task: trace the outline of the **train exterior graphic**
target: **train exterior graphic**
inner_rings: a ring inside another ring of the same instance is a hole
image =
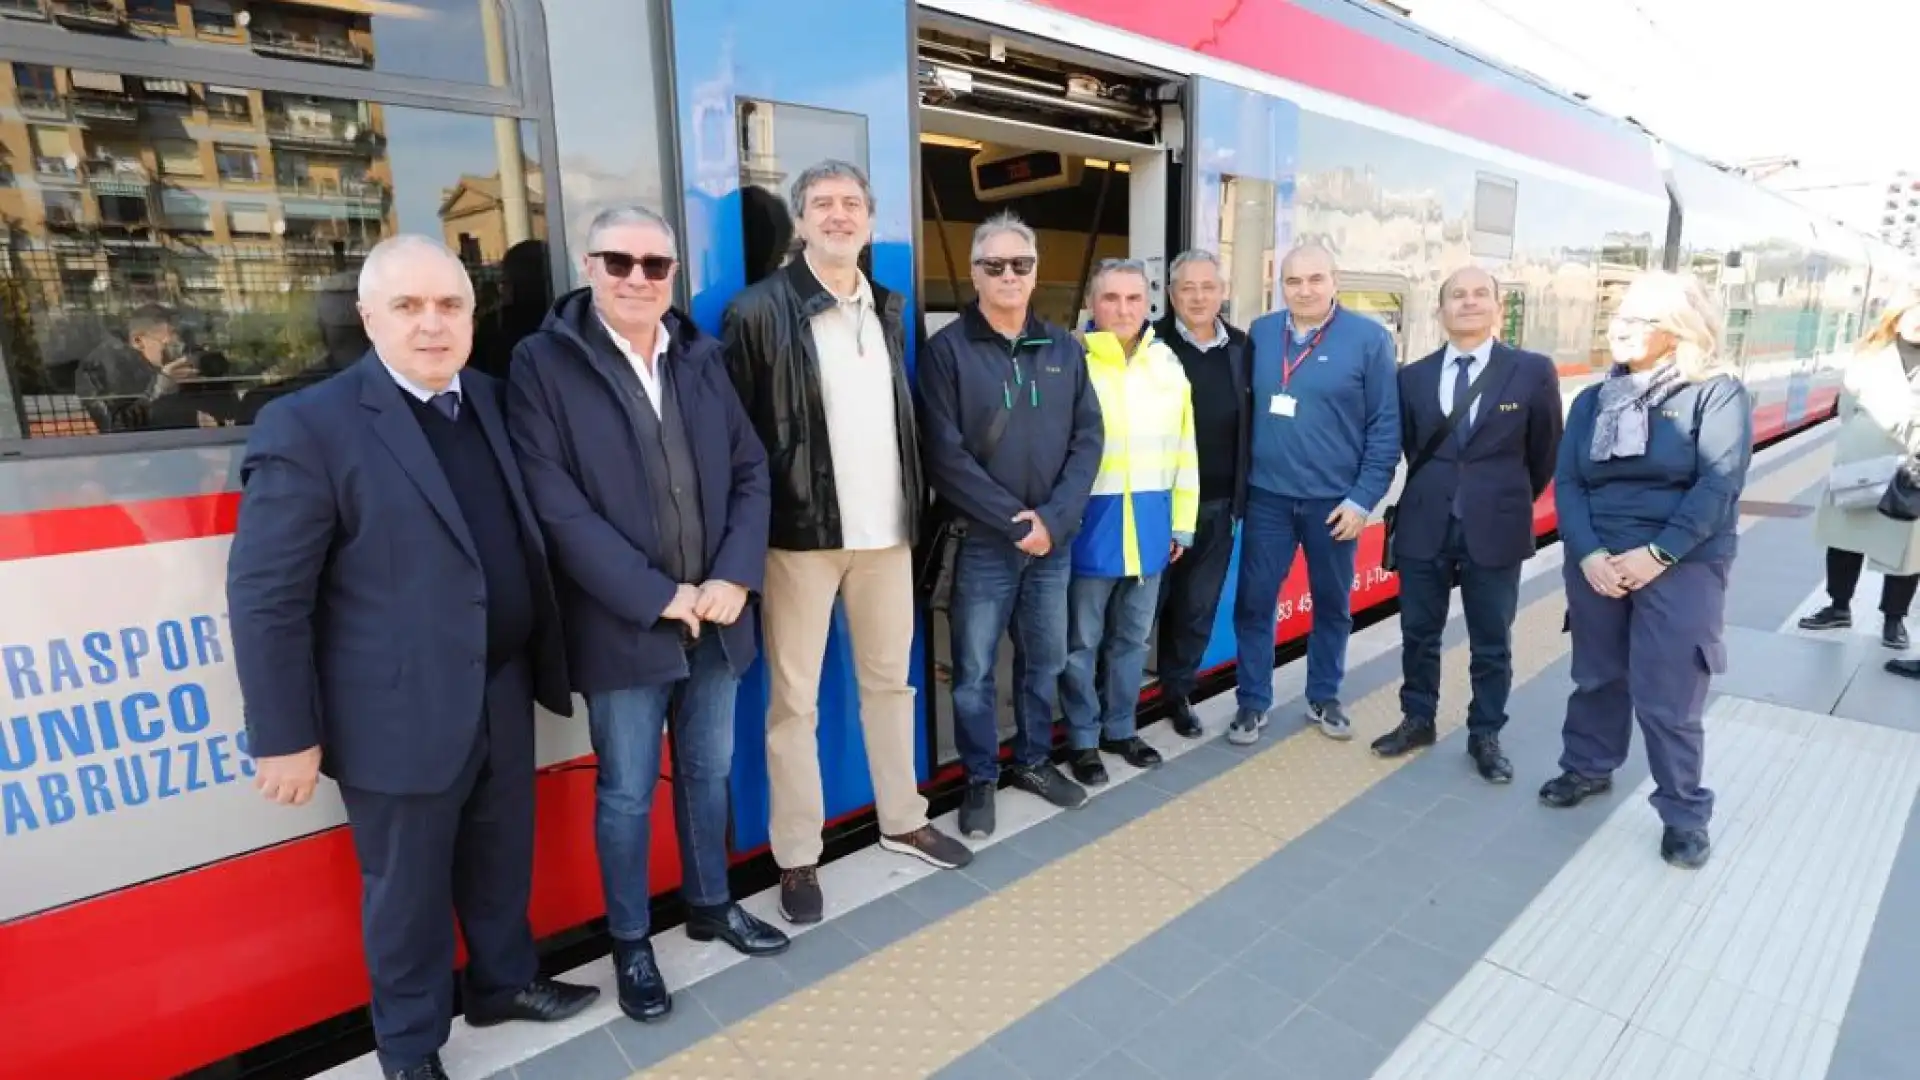
[[[374,242],[402,231],[441,236],[467,264],[479,296],[474,366],[496,373],[560,292],[581,286],[582,224],[598,207],[636,198],[670,215],[682,246],[681,304],[711,330],[736,291],[791,257],[785,186],[805,165],[831,155],[866,167],[877,201],[870,272],[936,328],[967,300],[970,230],[996,210],[1013,208],[1039,230],[1042,311],[1072,322],[1096,257],[1132,254],[1153,268],[1155,316],[1165,310],[1165,268],[1183,247],[1216,249],[1230,275],[1229,317],[1241,324],[1276,306],[1274,263],[1295,242],[1321,240],[1340,256],[1342,305],[1392,328],[1404,363],[1438,347],[1437,288],[1453,267],[1483,265],[1505,285],[1504,340],[1555,358],[1569,396],[1605,370],[1605,325],[1630,274],[1661,265],[1695,272],[1727,308],[1726,342],[1754,393],[1757,435],[1770,440],[1831,415],[1846,349],[1910,273],[1899,257],[1643,131],[1360,3],[1337,0],[841,0],[830,19],[763,0],[0,0],[0,564],[0,1080],[61,1074],[155,1080],[238,1059],[364,1005],[356,868],[336,794],[297,810],[268,806],[254,793],[224,603],[224,562],[240,496],[235,472],[251,418],[265,402],[341,371],[367,348],[354,306],[355,271]],[[591,829],[594,774],[583,721],[542,715],[534,923],[543,938],[578,931],[603,914]],[[834,628],[821,689],[820,742],[830,819],[854,830],[871,804],[845,628]],[[767,838],[763,671],[740,694],[732,841],[742,863],[761,857]],[[943,615],[926,610],[919,629],[920,780],[931,789],[953,778]],[[665,784],[654,815],[653,890],[668,895],[680,878]],[[1356,611],[1392,600],[1375,525],[1361,545]],[[1298,568],[1284,591],[1276,643],[1302,637],[1312,619]],[[1219,672],[1232,660],[1228,595],[1206,664]]]

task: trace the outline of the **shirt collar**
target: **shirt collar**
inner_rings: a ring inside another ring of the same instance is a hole
[[[624,356],[631,362],[639,358],[639,352],[627,338],[622,335],[596,310],[595,314],[603,328]],[[663,321],[658,327],[651,358],[656,371],[670,344],[670,332]]]
[[[809,253],[803,250],[802,255],[808,269],[820,284],[823,291],[841,305],[872,305],[873,300],[871,287],[864,273],[856,273],[856,290],[851,296],[843,296],[833,292],[826,284],[825,279],[811,261]]]
[[[1330,307],[1326,318],[1314,326],[1302,328],[1298,326],[1290,310],[1286,314],[1286,327],[1292,340],[1296,344],[1303,344],[1315,333],[1328,325],[1336,315],[1340,305],[1336,302]]]
[[[1489,361],[1494,339],[1489,337],[1467,355],[1472,355],[1474,364],[1483,364]],[[1463,354],[1450,341],[1446,347],[1446,363],[1452,363]]]
[[[421,402],[429,402],[435,397],[436,393],[419,386],[402,374],[382,357],[380,362],[392,379],[406,392]],[[444,392],[454,394],[457,399],[461,394],[460,375],[457,371]]]
[[[1209,351],[1226,343],[1229,339],[1224,322],[1220,317],[1216,316],[1212,326],[1213,336],[1204,341],[1197,338],[1183,321],[1176,315],[1174,320],[1177,331],[1185,340],[1202,351]]]

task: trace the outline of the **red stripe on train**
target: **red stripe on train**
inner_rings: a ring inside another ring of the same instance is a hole
[[[12,561],[230,534],[235,530],[240,502],[239,492],[222,492],[209,494],[111,503],[0,515],[0,561]]]

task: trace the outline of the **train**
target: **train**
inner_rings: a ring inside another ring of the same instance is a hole
[[[369,996],[359,944],[359,877],[334,791],[297,810],[265,805],[254,790],[225,616],[224,575],[247,425],[262,403],[340,370],[367,349],[353,305],[354,272],[374,242],[401,231],[440,236],[467,264],[479,298],[473,366],[497,374],[558,293],[582,285],[583,225],[598,208],[637,199],[669,217],[683,251],[678,304],[713,331],[733,294],[792,257],[786,183],[827,156],[862,165],[877,198],[869,270],[932,332],[965,304],[970,230],[995,211],[1016,210],[1040,235],[1039,310],[1059,322],[1079,321],[1089,267],[1108,254],[1144,260],[1155,318],[1165,310],[1165,267],[1190,246],[1219,253],[1236,324],[1276,307],[1275,261],[1298,242],[1320,242],[1339,257],[1341,305],[1386,324],[1405,363],[1439,347],[1438,287],[1451,269],[1479,264],[1504,286],[1503,341],[1553,357],[1569,398],[1606,371],[1606,324],[1632,274],[1656,267],[1695,273],[1726,310],[1725,349],[1751,388],[1757,441],[1774,441],[1833,415],[1848,347],[1915,275],[1910,260],[1644,128],[1359,0],[840,0],[831,19],[761,0],[0,0],[0,420],[0,1011],[0,1080],[70,1074],[132,1080],[243,1073],[327,1025],[350,1024]],[[592,840],[593,763],[581,715],[539,717],[538,837],[531,919],[545,943],[589,937],[603,911]],[[820,741],[831,829],[859,837],[871,806],[845,627],[835,622],[821,687]],[[756,666],[740,692],[731,843],[743,873],[766,862],[765,669]],[[955,781],[943,613],[920,611],[915,659],[920,783],[936,792]],[[1353,603],[1360,616],[1394,602],[1376,521],[1362,539]],[[651,887],[664,905],[679,882],[668,776],[657,796]],[[1275,647],[1301,639],[1311,620],[1299,567],[1284,589]],[[1231,584],[1204,665],[1216,679],[1232,673]],[[1543,543],[1555,530],[1549,497],[1535,512]]]

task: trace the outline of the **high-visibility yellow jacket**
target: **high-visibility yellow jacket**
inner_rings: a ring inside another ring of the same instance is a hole
[[[1173,351],[1155,338],[1149,325],[1128,358],[1118,337],[1106,331],[1084,333],[1088,367],[1104,418],[1104,452],[1072,554],[1072,572],[1087,577],[1144,577],[1159,573],[1169,564],[1171,542],[1191,546],[1199,505],[1198,462],[1189,382]]]

